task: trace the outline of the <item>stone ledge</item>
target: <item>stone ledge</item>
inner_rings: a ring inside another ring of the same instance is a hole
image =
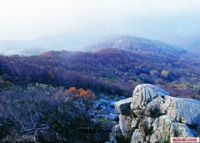
[[[130,105],[132,101],[132,97],[128,98],[127,98],[119,101],[115,103],[114,104],[115,110],[116,110],[118,114],[127,115],[130,113]]]

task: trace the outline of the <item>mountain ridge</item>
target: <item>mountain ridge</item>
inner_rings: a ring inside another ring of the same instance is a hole
[[[93,51],[97,51],[106,48],[118,48],[124,50],[133,51],[144,52],[142,51],[148,52],[162,54],[166,54],[170,56],[181,55],[179,54],[186,53],[186,51],[185,50],[180,48],[180,47],[169,44],[165,42],[161,42],[161,41],[138,37],[126,35],[117,35],[113,36],[110,36],[103,39],[95,45],[90,46],[89,49],[89,50]]]
[[[70,36],[63,36],[45,37],[31,40],[9,41],[0,41],[0,44],[1,54],[8,55],[17,55],[15,54],[24,55],[28,55],[26,56],[42,54],[43,52],[52,51],[50,50],[58,51],[62,50],[79,51],[94,51],[103,48],[120,48],[124,50],[129,50],[134,49],[143,51],[142,49],[146,48],[145,50],[153,51],[158,52],[167,53],[171,55],[179,53],[184,53],[185,51],[177,46],[171,45],[167,43],[162,41],[145,38],[133,36],[125,35],[113,35],[105,37],[101,40],[98,42],[99,41],[94,39],[88,40],[90,39],[85,39],[77,41],[73,40],[75,39],[75,35]],[[119,42],[121,39],[121,43]],[[172,52],[171,54],[169,53]]]

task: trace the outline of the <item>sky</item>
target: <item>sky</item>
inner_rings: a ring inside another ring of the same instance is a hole
[[[0,0],[0,40],[28,40],[48,36],[77,34],[78,35],[82,34],[86,37],[101,37],[114,34],[125,34],[160,39],[164,39],[177,36],[175,35],[197,35],[200,31],[199,24],[200,26],[200,0]]]

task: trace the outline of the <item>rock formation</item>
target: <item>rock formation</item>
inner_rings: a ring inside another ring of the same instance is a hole
[[[119,115],[119,124],[114,126],[110,135],[110,142],[113,143],[127,142],[136,143],[161,143],[165,143],[170,142],[170,137],[195,137],[200,136],[200,101],[195,100],[191,99],[171,97],[168,92],[156,86],[149,84],[142,84],[137,86],[133,92],[133,97],[129,98],[119,101],[115,103],[115,109]]]

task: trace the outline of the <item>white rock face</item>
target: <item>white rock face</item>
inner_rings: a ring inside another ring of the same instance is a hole
[[[127,142],[135,143],[139,142],[143,143],[148,142],[154,143],[159,142],[169,142],[171,137],[193,137],[200,136],[199,131],[200,133],[200,101],[190,99],[171,97],[168,92],[154,85],[146,84],[141,84],[136,87],[133,93],[132,98],[128,98],[122,101],[116,102],[115,107],[119,115],[119,125],[123,135]]]
[[[132,118],[131,127],[132,128],[136,128],[138,124],[138,119],[134,118]]]
[[[130,116],[120,115],[119,116],[119,122],[120,128],[122,132],[123,135],[126,136],[127,136],[129,132],[131,129],[131,120],[132,120]]]
[[[169,94],[168,92],[156,86],[149,84],[143,84],[136,86],[135,90],[133,92],[132,102],[131,105],[131,109],[136,109],[141,110],[139,109],[144,109],[147,103],[148,103],[154,99],[159,96],[164,97],[164,96],[168,96]]]
[[[166,101],[165,107],[166,109],[167,115],[171,116],[172,117],[177,121],[183,123],[191,125],[196,125],[200,130],[200,101],[195,100],[191,99],[180,98],[170,97],[166,97],[165,101]]]
[[[178,136],[181,137],[193,137],[197,136],[196,133],[185,124],[181,123],[172,123],[171,126],[170,131],[170,135],[174,137]]]
[[[156,118],[153,124],[153,132],[150,138],[150,142],[152,143],[156,143],[158,141],[166,142],[169,141],[170,133],[171,124],[174,122],[173,118],[167,115],[163,115],[163,116],[158,117],[160,118]]]

